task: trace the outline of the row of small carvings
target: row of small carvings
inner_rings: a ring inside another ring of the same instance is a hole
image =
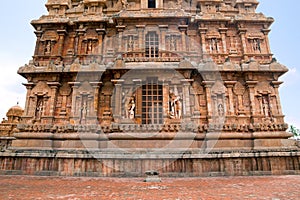
[[[247,125],[231,124],[208,124],[198,125],[191,123],[186,124],[166,124],[162,125],[156,124],[143,125],[131,124],[113,124],[104,126],[98,125],[52,125],[48,124],[44,125],[18,124],[18,130],[24,132],[41,132],[64,133],[82,132],[97,133],[101,133],[124,132],[189,132],[200,133],[214,131],[231,131],[244,132],[267,131],[284,131],[288,128],[288,124],[251,124]]]
[[[228,70],[239,71],[278,71],[283,72],[288,71],[286,67],[278,63],[274,63],[270,64],[262,65],[258,63],[254,64],[241,64],[241,65],[230,63],[225,63],[221,65],[218,65],[212,62],[210,63],[203,63],[197,64],[195,63],[191,64],[187,64],[179,63],[177,67],[173,66],[171,67],[176,68],[193,68],[199,71],[224,71]],[[18,73],[47,72],[72,72],[89,71],[93,72],[98,71],[104,72],[107,68],[114,68],[114,64],[112,62],[106,65],[100,65],[96,63],[93,63],[89,65],[76,64],[68,65],[67,66],[51,64],[45,67],[39,67],[32,65],[26,65],[23,67],[19,68]],[[126,58],[127,61],[137,61],[136,58]],[[147,60],[150,61],[152,60]],[[174,61],[176,60],[171,60]]]

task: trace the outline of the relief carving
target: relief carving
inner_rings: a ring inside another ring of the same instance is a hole
[[[236,106],[237,112],[238,115],[242,115],[245,114],[244,103],[244,97],[243,99],[246,89],[243,83],[239,81],[234,85],[233,91],[236,96],[236,100],[235,104],[238,106]]]
[[[173,119],[181,119],[182,113],[182,105],[181,100],[179,95],[176,95],[172,92],[170,92],[170,118]]]
[[[127,118],[133,120],[135,117],[135,109],[136,105],[135,102],[134,97],[131,97],[130,100],[129,104],[127,105],[128,109],[127,116],[128,114]]]
[[[275,91],[274,92],[274,88],[268,82],[264,81],[264,82],[259,83],[256,88],[256,99],[257,105],[259,105],[260,114],[263,116],[265,121],[273,121],[273,109],[272,105],[271,96],[273,96]]]
[[[226,98],[225,96],[226,88],[222,82],[220,81],[216,81],[211,90],[212,94],[212,112],[214,116],[218,116],[217,117],[215,122],[218,122],[218,120],[222,120],[223,116],[225,116],[226,112]]]

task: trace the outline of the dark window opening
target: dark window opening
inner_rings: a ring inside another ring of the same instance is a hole
[[[156,8],[156,4],[155,0],[148,0],[148,8]]]

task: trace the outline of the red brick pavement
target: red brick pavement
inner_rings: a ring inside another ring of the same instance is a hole
[[[253,177],[220,177],[198,178],[162,178],[162,183],[145,183],[142,178],[95,178],[81,177],[77,178],[73,177],[44,177],[22,176],[0,176],[0,199],[61,199],[63,200],[68,199],[72,200],[87,199],[154,199],[175,200],[206,199],[268,199],[273,200],[300,199],[300,176],[275,176]]]

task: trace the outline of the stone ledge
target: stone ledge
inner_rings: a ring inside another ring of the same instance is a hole
[[[300,156],[300,151],[268,151],[230,152],[206,152],[196,152],[180,150],[174,151],[171,148],[169,151],[163,150],[165,151],[154,150],[154,149],[146,151],[145,150],[141,151],[135,150],[135,152],[118,151],[110,149],[100,151],[94,151],[82,153],[78,153],[62,151],[48,151],[42,152],[32,150],[32,151],[27,150],[18,152],[0,152],[0,157],[19,157],[42,158],[71,158],[78,159],[76,158],[88,159],[92,158],[103,159],[180,159],[196,159],[235,158],[265,157],[289,157]]]
[[[50,176],[66,176],[119,177],[134,177],[144,176],[144,172],[151,169],[159,171],[161,177],[190,177],[225,176],[240,176],[263,175],[275,175],[300,174],[299,165],[298,161],[300,157],[299,156],[278,157],[274,156],[262,157],[246,157],[238,158],[234,157],[224,158],[185,158],[169,159],[161,158],[135,159],[113,158],[104,159],[84,158],[63,158],[21,157],[6,157],[0,156],[0,160],[2,164],[0,170],[0,175],[27,175]]]

